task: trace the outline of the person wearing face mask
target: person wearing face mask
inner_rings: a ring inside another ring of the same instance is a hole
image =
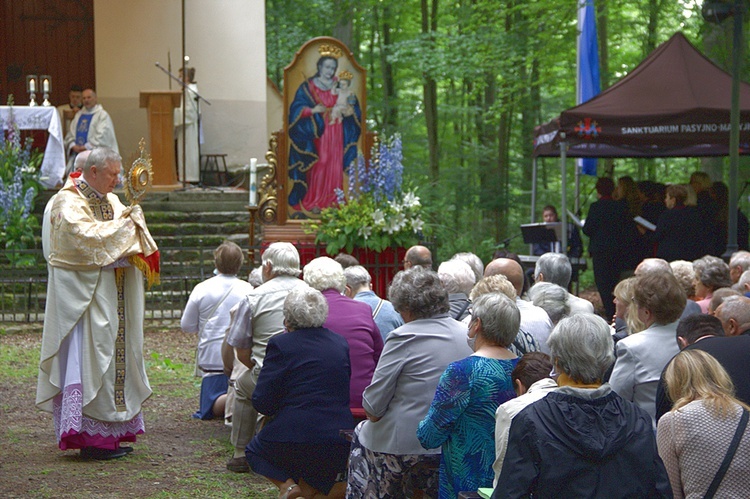
[[[440,497],[456,497],[460,491],[475,490],[481,487],[491,487],[494,476],[492,468],[486,464],[495,460],[494,413],[499,405],[515,397],[511,374],[520,359],[506,347],[512,344],[518,332],[520,323],[520,313],[514,301],[500,293],[490,293],[480,296],[472,305],[472,318],[468,331],[468,344],[475,353],[464,359],[451,363],[441,377],[434,398],[427,414],[418,426],[417,437],[426,449],[442,447],[439,481]]]

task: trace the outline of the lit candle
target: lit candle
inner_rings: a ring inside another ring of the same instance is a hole
[[[48,79],[44,79],[43,82],[43,92],[48,93],[49,91],[49,81]]]
[[[250,165],[248,181],[249,193],[249,206],[256,206],[257,202],[256,200],[257,194],[256,176],[257,174],[257,158],[251,158]]]
[[[35,85],[35,79],[31,78],[29,82],[29,92],[31,93],[35,93],[36,90]]]

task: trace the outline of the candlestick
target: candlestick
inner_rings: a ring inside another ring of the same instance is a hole
[[[249,194],[249,206],[256,206],[257,202],[257,183],[256,179],[257,171],[257,158],[251,158],[250,162],[248,182]]]

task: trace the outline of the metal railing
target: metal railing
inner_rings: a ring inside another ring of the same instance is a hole
[[[145,304],[145,320],[170,320],[179,319],[192,290],[198,283],[212,276],[214,268],[213,248],[178,246],[180,247],[161,247],[161,283],[146,291]],[[41,250],[29,250],[8,255],[0,261],[0,323],[20,322],[31,323],[44,321],[48,274]],[[33,266],[21,267],[13,267],[9,262],[8,256],[14,257],[28,255],[35,257],[37,264]]]
[[[145,292],[145,319],[149,321],[170,321],[179,320],[192,290],[196,284],[213,276],[214,264],[213,253],[214,247],[174,246],[160,247],[161,263],[160,283]],[[28,323],[43,322],[46,300],[48,272],[41,250],[28,250],[0,255],[0,323]],[[403,255],[394,250],[380,254],[357,254],[362,264],[372,273],[374,290],[381,296],[385,296],[387,287],[392,277],[400,268]],[[303,265],[316,257],[326,255],[324,246],[298,242],[294,245],[299,249]],[[15,267],[9,263],[20,256],[32,256],[37,263],[31,266]],[[239,276],[245,278],[252,268],[251,260],[247,258]],[[247,249],[252,254],[258,255],[265,245],[259,244]]]

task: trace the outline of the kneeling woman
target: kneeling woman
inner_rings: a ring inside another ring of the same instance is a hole
[[[342,336],[322,327],[328,314],[328,306],[321,292],[305,286],[292,290],[284,303],[285,326],[289,331],[272,337],[268,344],[265,359],[252,399],[253,406],[261,413],[270,416],[270,420],[247,446],[246,456],[252,470],[266,477],[279,487],[281,498],[312,497],[317,494],[343,497],[345,483],[336,483],[337,474],[345,472],[350,445],[339,434],[340,429],[353,429],[353,420],[349,407],[349,390],[350,368],[348,344]]]

